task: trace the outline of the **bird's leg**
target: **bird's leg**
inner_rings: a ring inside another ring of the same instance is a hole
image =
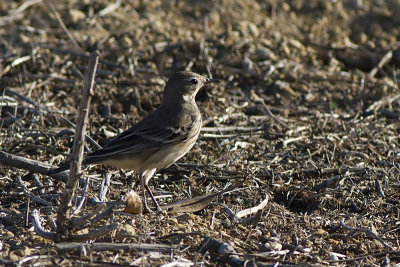
[[[148,207],[144,189],[146,189],[146,190],[150,196],[157,210],[157,211],[161,211],[161,209],[153,194],[148,185],[149,180],[151,179],[154,174],[156,170],[157,169],[149,169],[151,170],[147,170],[141,173],[142,192],[143,198],[143,203],[144,207],[147,211],[151,212],[150,208]]]
[[[148,187],[145,183],[145,177],[142,173],[140,176],[141,180],[142,194],[143,207],[147,212],[152,213],[152,210],[148,207],[146,198],[145,189],[147,187]]]
[[[157,211],[161,211],[161,207],[159,205],[150,189],[146,183],[145,182],[144,186],[147,191],[149,194],[153,202],[156,207]]]

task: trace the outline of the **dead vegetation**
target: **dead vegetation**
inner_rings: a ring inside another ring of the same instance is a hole
[[[114,210],[77,234],[84,235],[90,230],[117,224],[116,229],[87,243],[71,242],[56,243],[34,233],[30,211],[39,210],[44,231],[53,231],[57,208],[65,185],[62,180],[39,174],[42,165],[33,170],[11,158],[0,156],[0,263],[10,265],[76,265],[129,264],[138,265],[175,264],[220,265],[304,264],[319,265],[386,265],[399,263],[399,188],[399,136],[400,94],[398,85],[400,57],[398,41],[400,5],[397,1],[318,1],[246,1],[232,0],[210,1],[30,1],[0,1],[0,28],[1,150],[10,154],[57,166],[66,161],[71,153],[77,111],[90,52],[97,49],[101,53],[95,91],[89,115],[88,135],[100,145],[150,112],[160,103],[165,80],[175,71],[187,69],[223,80],[222,84],[198,94],[198,104],[203,113],[204,125],[200,139],[190,153],[175,165],[161,171],[151,184],[164,205],[191,198],[214,194],[230,187],[236,188],[215,196],[207,207],[194,213],[129,215]],[[87,170],[79,191],[86,199],[77,217],[89,214],[98,209],[99,187],[109,180],[108,191],[99,201],[114,202],[133,184],[137,192],[141,184],[132,172],[98,166]],[[93,141],[88,140],[86,150],[98,149]]]

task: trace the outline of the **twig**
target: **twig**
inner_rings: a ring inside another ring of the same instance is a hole
[[[95,210],[88,214],[79,218],[72,220],[71,224],[73,228],[80,228],[82,225],[90,223],[90,220],[97,215],[104,209],[106,208],[106,204],[104,203],[102,203],[96,207]],[[83,226],[82,228],[84,228]]]
[[[383,252],[371,253],[360,255],[356,257],[344,259],[336,260],[327,260],[328,263],[338,263],[354,261],[362,260],[369,257],[375,257],[373,258],[381,257],[389,255],[392,255],[398,257],[400,256],[400,252],[398,251],[385,251]]]
[[[18,58],[14,60],[8,65],[0,72],[0,78],[5,74],[9,72],[12,68],[21,64],[26,61],[31,60],[31,56],[24,56],[19,58]]]
[[[10,154],[6,152],[2,151],[0,151],[0,165],[5,165],[27,170],[36,173],[46,174],[51,170],[55,168],[55,166],[43,163],[41,163],[37,161],[22,157]],[[66,181],[68,177],[65,173],[58,173],[50,176],[54,178],[62,181]]]
[[[399,99],[400,98],[400,94],[397,94],[392,97],[389,97],[381,98],[378,100],[374,102],[370,105],[369,106],[366,110],[366,112],[371,112],[371,111],[375,112],[381,108],[382,106],[387,105],[391,105],[391,103]]]
[[[101,202],[107,201],[106,200],[106,195],[108,191],[109,185],[110,187],[110,183],[111,175],[109,174],[107,174],[105,179],[103,180],[102,181],[99,188],[98,200]]]
[[[118,223],[112,223],[112,224],[101,227],[95,230],[88,233],[89,234],[77,235],[71,235],[68,237],[68,241],[69,240],[77,242],[84,242],[89,240],[93,240],[97,238],[108,234],[109,232],[118,228]]]
[[[121,2],[121,0],[118,0],[112,4],[109,5],[105,8],[100,11],[97,15],[98,16],[104,16],[109,13],[114,11],[115,10],[120,6]]]
[[[77,207],[73,212],[74,215],[78,214],[79,212],[86,200],[86,196],[89,186],[90,178],[89,175],[86,179],[84,187],[81,198],[78,205],[77,206]]]
[[[323,182],[319,184],[314,186],[312,189],[312,190],[317,192],[329,186],[333,183],[339,180],[343,176],[339,175],[336,175],[334,176],[324,180]]]
[[[24,185],[22,180],[20,176],[18,174],[17,178],[17,182],[22,189],[23,191],[26,196],[34,201],[43,205],[50,206],[51,204],[51,203],[42,199],[38,197],[28,190],[28,188]]]
[[[206,207],[216,198],[219,196],[235,190],[237,190],[232,186],[229,187],[219,192],[207,195],[205,195],[194,197],[180,201],[174,203],[161,206],[162,209],[167,211],[170,214],[182,213],[187,212],[195,212],[205,208]]]
[[[382,58],[379,62],[377,66],[376,66],[370,71],[369,76],[371,78],[373,78],[375,76],[379,69],[380,69],[392,59],[393,52],[391,51],[393,50],[389,50]]]
[[[3,125],[1,126],[6,127],[14,123],[19,120],[24,119],[28,111],[27,109],[24,109],[23,114],[18,116],[14,116],[10,118],[6,119],[4,119],[0,120],[0,125]]]
[[[344,230],[356,232],[361,232],[365,233],[375,239],[379,241],[384,247],[393,251],[394,250],[393,247],[392,247],[384,242],[382,238],[369,229],[365,228],[355,228],[345,225],[343,217],[340,221],[340,225]]]
[[[113,213],[114,211],[118,206],[119,202],[115,203],[110,205],[100,213],[99,213],[93,218],[86,221],[85,222],[84,224],[80,225],[81,226],[76,229],[80,230],[89,227],[89,226],[94,224],[97,222]]]
[[[201,140],[212,139],[220,138],[223,139],[227,139],[241,136],[242,137],[248,137],[252,136],[253,137],[257,137],[261,135],[260,133],[256,134],[246,134],[248,135],[242,134],[212,134],[204,133],[206,134],[202,134],[200,138]]]
[[[240,127],[229,126],[225,127],[202,127],[201,131],[204,132],[247,132],[262,131],[267,129],[264,127]]]
[[[382,197],[383,198],[385,198],[386,197],[383,190],[379,180],[377,178],[375,181],[376,189],[378,193],[378,195]]]
[[[197,179],[202,180],[230,180],[239,179],[243,178],[243,176],[235,175],[228,175],[224,176],[212,176],[200,177]]]
[[[285,148],[291,143],[299,141],[310,138],[306,136],[298,136],[300,137],[291,138],[284,140],[283,145],[284,149]]]
[[[337,175],[344,174],[348,172],[358,173],[363,172],[370,170],[370,168],[366,167],[342,167],[340,168],[315,168],[305,169],[295,173],[291,175],[292,177],[297,178],[302,178],[305,176],[313,176],[332,175]],[[378,172],[382,172],[383,174],[384,170],[381,168],[374,168],[373,171]]]
[[[62,20],[59,14],[55,9],[53,5],[52,5],[50,1],[45,1],[45,2],[50,9],[53,14],[56,18],[58,22],[63,30],[67,35],[68,37],[74,45],[75,47],[81,51],[83,51],[81,47],[79,45],[75,39],[69,31],[68,29]]]
[[[31,214],[33,218],[33,225],[36,233],[40,236],[47,239],[53,240],[55,239],[55,235],[54,233],[45,231],[41,226],[40,217],[38,210],[34,209]]]
[[[398,119],[400,117],[400,113],[398,111],[394,111],[387,109],[382,109],[378,112],[382,115],[388,118],[393,119]]]
[[[256,93],[253,93],[253,95],[256,99],[256,100],[260,102],[265,109],[266,111],[266,115],[270,116],[271,118],[286,129],[290,129],[290,127],[284,122],[279,118],[273,114],[269,107],[265,102],[263,98],[259,97]]]
[[[32,198],[27,198],[25,210],[24,217],[24,225],[26,228],[29,227],[29,222],[30,206],[30,199]]]
[[[37,175],[33,173],[28,173],[26,176],[31,178],[38,188],[42,189],[44,187],[43,183],[39,180],[38,175]],[[43,190],[41,190],[42,192],[40,193],[43,193]]]
[[[10,10],[10,13],[15,14],[23,12],[24,10],[31,6],[42,2],[42,0],[32,0],[28,1],[24,1],[24,3],[20,5],[17,9],[13,10]]]
[[[98,51],[95,51],[90,58],[88,70],[86,74],[82,96],[79,107],[76,133],[74,141],[72,158],[71,162],[70,175],[67,181],[65,189],[62,195],[59,207],[57,211],[57,232],[61,240],[67,231],[67,225],[66,221],[70,219],[69,212],[72,200],[74,197],[78,182],[81,175],[81,166],[83,155],[83,147],[87,122],[91,96],[93,95],[93,91],[95,79],[95,75],[98,63],[99,57]]]
[[[250,208],[240,211],[235,214],[231,209],[225,206],[222,210],[224,212],[228,215],[230,220],[233,224],[237,222],[241,223],[243,225],[249,225],[247,224],[257,222],[260,217],[262,213],[262,211],[268,203],[269,197],[267,194],[265,200],[258,205],[254,207]],[[243,217],[244,217],[255,214],[257,214],[255,216],[243,219]]]
[[[254,207],[243,210],[236,213],[236,217],[241,218],[254,214],[255,214],[260,210],[264,209],[266,205],[267,205],[269,200],[269,196],[267,194],[265,198],[259,205],[258,205]]]
[[[89,136],[85,134],[86,141],[88,141],[98,149],[101,149],[102,148],[94,139]],[[75,129],[76,127],[76,125],[67,119],[68,118],[62,117],[61,119]],[[70,131],[69,133],[74,134],[75,134],[75,131],[71,130]],[[59,135],[61,133],[60,131]]]
[[[90,251],[116,251],[123,250],[128,252],[137,251],[148,252],[146,251],[159,252],[170,253],[174,250],[179,248],[177,246],[164,244],[148,244],[142,243],[138,244],[126,243],[91,243],[93,244],[85,243],[65,243],[56,244],[56,249],[60,251],[80,250],[84,248]]]
[[[5,88],[5,93],[7,93],[9,95],[14,96],[25,102],[34,106],[36,106],[36,103],[32,100],[25,96],[9,88]]]

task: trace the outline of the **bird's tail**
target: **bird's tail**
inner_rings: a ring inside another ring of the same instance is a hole
[[[59,167],[49,171],[47,174],[50,175],[57,174],[70,169],[70,162],[67,163]],[[97,158],[86,157],[82,162],[82,166],[88,165],[95,164],[99,161],[95,159]]]

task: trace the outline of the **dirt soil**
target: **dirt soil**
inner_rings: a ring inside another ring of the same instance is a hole
[[[54,232],[54,220],[65,183],[46,175],[29,173],[26,169],[0,164],[0,265],[18,266],[25,265],[161,265],[172,266],[217,265],[250,266],[335,265],[386,266],[400,264],[399,174],[400,60],[400,0],[367,0],[327,1],[323,0],[263,1],[248,0],[166,1],[153,0],[107,1],[43,1],[39,0],[21,1],[2,0],[0,4],[0,67],[1,117],[0,142],[2,151],[57,166],[68,160],[73,142],[73,127],[69,122],[75,123],[90,52],[99,49],[101,57],[89,118],[88,135],[101,145],[148,114],[160,104],[165,81],[176,71],[185,69],[223,80],[220,84],[204,88],[196,98],[204,120],[202,133],[194,148],[176,164],[159,172],[150,185],[162,205],[230,189],[212,200],[205,208],[194,212],[133,215],[117,210],[80,233],[86,233],[104,226],[117,225],[116,229],[71,249],[35,233],[30,213],[38,210],[44,230]],[[111,185],[105,199],[109,204],[133,188],[137,193],[142,189],[134,172],[96,165],[85,170],[86,193],[82,182],[77,193],[87,198],[75,218],[91,213],[100,205],[95,203],[101,182],[111,174]],[[240,218],[239,212],[256,206],[266,204],[260,209]],[[98,149],[90,142],[86,145],[92,151]],[[68,238],[64,244],[73,245]]]

